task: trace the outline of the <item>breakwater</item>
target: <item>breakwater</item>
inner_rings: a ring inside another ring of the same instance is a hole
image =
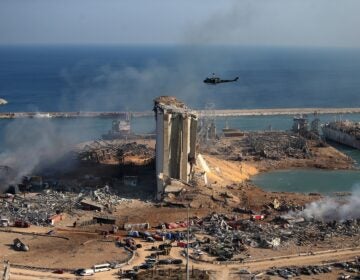
[[[199,115],[204,116],[229,117],[234,116],[256,116],[287,115],[310,114],[314,114],[315,112],[318,114],[351,114],[360,113],[360,108],[279,108],[277,109],[237,109],[215,110],[196,110]],[[123,112],[119,111],[115,112],[87,112],[82,112],[0,112],[0,119],[32,118],[124,118],[130,113],[132,117],[151,117],[155,115],[152,111],[136,112]]]

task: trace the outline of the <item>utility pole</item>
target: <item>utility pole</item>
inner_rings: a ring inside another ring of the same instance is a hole
[[[187,208],[187,238],[186,261],[186,280],[189,280],[189,235],[190,231],[189,214],[189,205]]]
[[[10,265],[9,261],[5,261],[4,264],[5,267],[4,268],[3,277],[2,275],[2,280],[9,280],[10,278]]]

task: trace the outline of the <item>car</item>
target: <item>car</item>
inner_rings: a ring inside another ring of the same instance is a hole
[[[11,224],[10,223],[9,219],[5,218],[2,218],[0,221],[0,227],[7,227]]]
[[[122,275],[122,276],[129,277],[132,279],[136,274],[137,274],[135,270],[125,270]]]
[[[112,269],[116,269],[121,267],[121,264],[117,262],[111,262],[110,265],[111,270]]]
[[[301,269],[300,272],[301,274],[306,275],[312,275],[312,271],[308,268],[305,268],[305,267]]]
[[[268,273],[266,274],[270,275],[275,276],[279,274],[274,270],[270,270],[266,272]]]
[[[182,264],[183,262],[183,260],[181,259],[174,259],[170,262],[173,264]]]
[[[146,270],[154,267],[154,264],[146,263],[143,264],[138,267],[141,269],[145,269]]]
[[[153,242],[154,244],[155,240],[153,237],[147,237],[146,240],[148,242]]]
[[[170,259],[161,259],[163,260],[159,260],[158,263],[158,264],[162,265],[171,264],[172,262],[172,260]]]
[[[94,275],[94,270],[92,269],[79,269],[75,271],[75,274],[81,276],[89,276]]]

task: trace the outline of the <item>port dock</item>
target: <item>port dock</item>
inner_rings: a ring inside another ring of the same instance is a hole
[[[209,115],[219,117],[251,116],[260,116],[283,115],[288,115],[311,114],[315,113],[320,114],[351,114],[360,113],[360,108],[280,108],[276,109],[237,109],[215,110],[194,110],[201,116],[205,116]],[[36,118],[126,118],[126,115],[130,112],[123,112],[119,111],[111,112],[101,112],[81,111],[79,112],[0,112],[0,119]],[[144,111],[142,112],[131,112],[131,117],[153,117],[153,111]]]

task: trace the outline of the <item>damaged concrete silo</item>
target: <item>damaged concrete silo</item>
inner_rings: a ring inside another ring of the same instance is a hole
[[[164,96],[154,99],[154,107],[156,122],[156,164],[157,186],[157,198],[160,199],[166,185],[166,181],[170,178],[178,179],[187,183],[191,180],[192,169],[196,156],[196,142],[197,124],[198,118],[195,112],[186,107],[186,105],[174,97]]]

